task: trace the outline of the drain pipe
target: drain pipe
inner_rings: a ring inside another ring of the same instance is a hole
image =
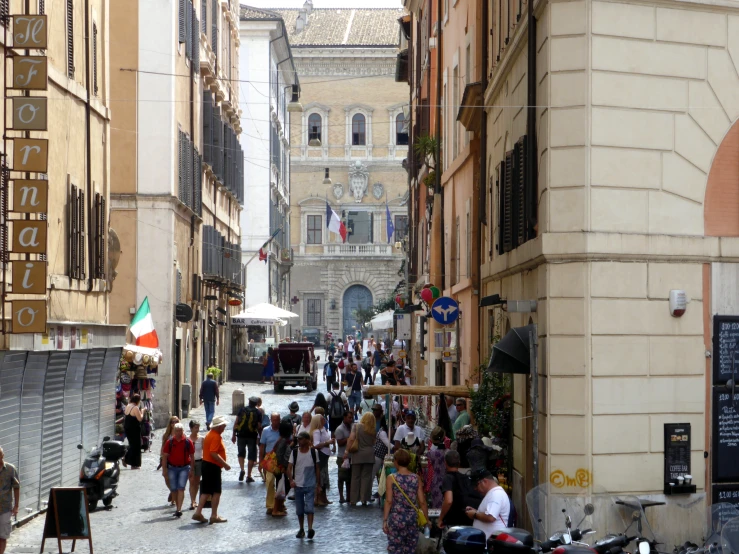
[[[85,24],[86,60],[86,86],[87,90],[86,99],[86,163],[87,183],[86,182],[87,193],[86,207],[87,215],[88,239],[92,238],[93,225],[91,204],[93,199],[93,192],[91,170],[91,97],[92,84],[91,79],[90,56],[91,45],[90,44],[90,0],[85,0]],[[87,292],[93,291],[94,276],[92,271],[94,259],[94,244],[92,240],[87,241],[88,250],[89,270],[88,275]]]

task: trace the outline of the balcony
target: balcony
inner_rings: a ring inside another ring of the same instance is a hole
[[[384,257],[388,257],[395,254],[393,247],[388,244],[327,244],[323,246],[323,255],[334,256]]]

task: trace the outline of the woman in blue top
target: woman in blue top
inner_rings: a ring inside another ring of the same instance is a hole
[[[274,360],[273,355],[273,348],[269,347],[267,351],[267,358],[266,362],[264,366],[263,375],[263,382],[268,378],[271,385],[273,382],[273,378],[275,370]]]

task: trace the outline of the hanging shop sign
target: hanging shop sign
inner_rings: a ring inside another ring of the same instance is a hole
[[[10,17],[12,33],[6,21],[3,69],[12,78],[5,83],[3,152],[12,153],[12,161],[4,154],[1,170],[4,178],[0,181],[3,197],[11,201],[0,204],[0,224],[11,241],[8,251],[0,253],[0,261],[10,263],[11,286],[2,281],[1,317],[3,333],[36,333],[46,337],[48,344],[52,341],[47,326],[47,264],[46,260],[48,241],[48,181],[37,177],[48,172],[49,140],[38,134],[48,131],[48,100],[46,96],[30,96],[28,91],[46,91],[48,87],[48,59],[44,52],[48,45],[48,19],[46,15],[26,14],[15,14]],[[34,51],[34,55],[8,55],[8,49]],[[6,304],[10,303],[10,329],[6,327]],[[22,294],[24,299],[7,299],[8,295]],[[38,295],[37,299],[29,299],[28,295]],[[7,141],[12,141],[12,149],[8,147]]]

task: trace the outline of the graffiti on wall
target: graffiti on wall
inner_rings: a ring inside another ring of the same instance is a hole
[[[590,472],[583,468],[576,469],[575,476],[568,475],[562,470],[558,469],[551,472],[549,480],[552,485],[557,488],[571,487],[584,488],[588,488],[592,482],[592,476]]]

